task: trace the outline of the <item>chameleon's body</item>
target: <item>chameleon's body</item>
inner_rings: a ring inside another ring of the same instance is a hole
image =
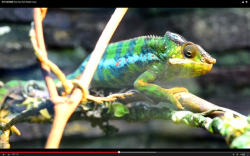
[[[102,87],[115,88],[134,87],[145,94],[158,99],[161,101],[169,101],[176,105],[179,109],[183,108],[173,95],[173,93],[185,91],[187,90],[184,88],[178,88],[166,89],[154,84],[154,80],[170,81],[176,78],[188,78],[202,75],[210,71],[213,65],[216,61],[204,50],[200,46],[187,41],[181,36],[175,33],[167,32],[164,37],[144,36],[111,44],[108,45],[97,68],[91,83],[91,87]],[[89,55],[75,72],[67,76],[67,79],[76,79],[83,71],[89,59]],[[4,94],[4,88],[0,90],[0,104],[5,99],[1,99]]]

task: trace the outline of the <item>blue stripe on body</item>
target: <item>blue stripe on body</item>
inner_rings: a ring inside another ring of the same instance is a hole
[[[114,59],[117,60],[119,60],[120,56],[123,43],[124,42],[118,42],[117,45],[116,54]]]

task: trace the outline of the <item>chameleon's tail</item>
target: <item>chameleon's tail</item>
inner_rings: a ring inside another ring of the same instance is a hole
[[[66,76],[66,79],[69,80],[77,79],[80,75],[82,72],[83,71],[79,70],[79,68],[75,70],[76,71]]]

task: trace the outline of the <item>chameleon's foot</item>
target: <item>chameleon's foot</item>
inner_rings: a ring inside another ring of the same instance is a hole
[[[168,93],[169,101],[175,105],[177,106],[177,108],[181,109],[185,109],[184,108],[174,95],[176,93],[184,92],[188,92],[189,91],[185,88],[181,87],[173,87],[175,88],[167,89],[166,90]]]
[[[72,79],[72,84],[77,87],[78,87],[82,90],[83,94],[82,98],[81,103],[86,103],[87,101],[87,95],[89,95],[89,93],[88,89],[84,88],[84,87],[80,81],[76,79],[74,79],[73,81]]]
[[[68,85],[64,86],[63,85],[62,82],[59,81],[56,85],[56,86],[58,90],[61,95],[66,96],[72,92],[74,88],[74,86],[79,88],[81,89],[83,93],[83,97],[81,101],[81,103],[86,103],[87,101],[87,97],[89,94],[89,93],[88,89],[85,89],[81,82],[79,80],[75,79],[73,80],[67,80],[66,83]],[[63,86],[64,87],[65,93],[63,90]],[[92,98],[91,96],[90,98]]]

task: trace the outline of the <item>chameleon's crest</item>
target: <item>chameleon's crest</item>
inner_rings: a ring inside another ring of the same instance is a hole
[[[146,36],[141,36],[129,39],[123,40],[116,42],[111,43],[111,44],[115,44],[119,42],[124,42],[134,40],[135,41],[142,38],[147,39],[155,38],[156,39],[163,39],[163,37],[154,35],[148,35]]]
[[[170,40],[171,40],[177,44],[182,44],[186,42],[187,42],[185,38],[178,34],[167,31],[166,34]]]
[[[146,35],[148,36],[144,36],[136,37],[132,39],[129,40],[136,40],[140,38],[151,39],[151,38],[162,39],[164,37],[153,35]]]
[[[149,35],[148,36],[144,36],[142,37],[149,38],[163,38],[161,36]]]

